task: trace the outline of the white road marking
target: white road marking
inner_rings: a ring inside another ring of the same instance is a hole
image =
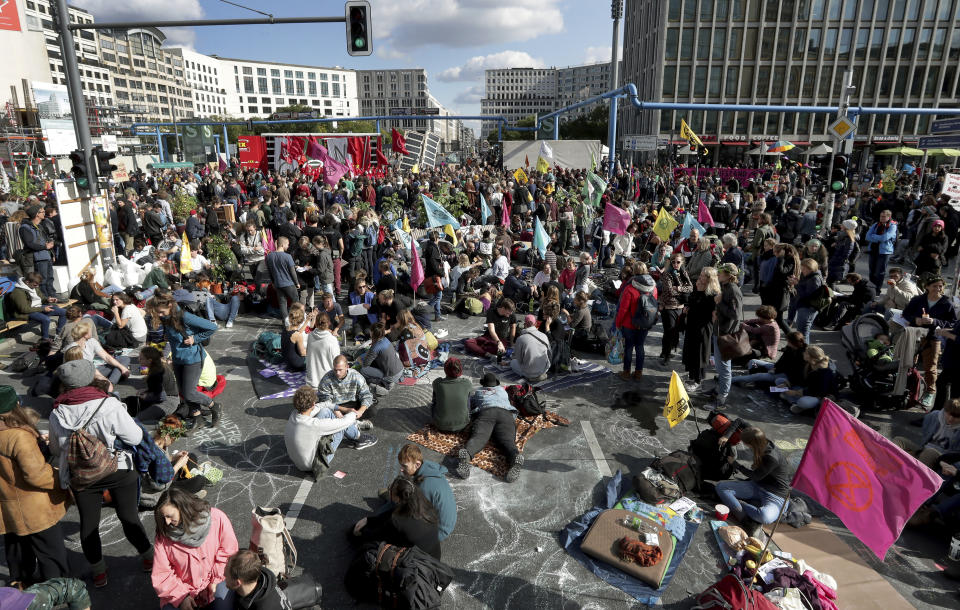
[[[285,518],[285,523],[288,530],[292,531],[296,523],[309,493],[314,483],[313,478],[305,478],[301,483]]]
[[[586,420],[581,420],[581,424],[588,446],[597,466],[601,476],[612,476],[612,473],[608,465],[595,435],[594,431],[590,422]]]

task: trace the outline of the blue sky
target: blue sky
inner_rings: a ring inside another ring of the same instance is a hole
[[[346,53],[345,30],[343,24],[321,24],[219,27],[167,30],[170,42],[192,47],[199,52],[231,57],[361,69],[419,67],[427,69],[430,92],[448,108],[461,114],[479,114],[484,68],[542,66],[563,66],[609,60],[612,25],[608,0],[371,0],[373,11],[374,54],[369,57],[351,57]],[[76,4],[89,10],[98,21],[256,17],[254,13],[214,0],[76,0]],[[278,16],[329,16],[343,14],[343,1],[329,0],[268,2],[261,0],[240,0],[240,4]]]

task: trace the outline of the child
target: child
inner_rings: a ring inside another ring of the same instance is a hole
[[[146,370],[146,389],[139,392],[136,397],[131,397],[126,401],[131,415],[143,420],[157,420],[163,417],[168,410],[172,411],[178,405],[178,392],[175,377],[171,368],[163,362],[162,353],[156,347],[148,346],[141,349],[139,359],[141,370]]]
[[[893,349],[889,335],[882,333],[878,333],[867,344],[867,357],[873,360],[877,363],[889,363],[893,361]]]

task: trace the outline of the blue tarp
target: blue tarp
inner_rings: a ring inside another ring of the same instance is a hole
[[[685,555],[699,526],[698,522],[688,522],[683,538],[677,540],[674,551],[673,559],[664,576],[661,587],[657,589],[607,564],[595,560],[583,553],[580,548],[584,536],[596,517],[604,511],[613,508],[627,490],[623,490],[623,476],[619,470],[607,485],[605,503],[601,506],[595,506],[589,511],[569,524],[560,534],[561,544],[571,555],[597,576],[612,585],[622,590],[642,604],[655,605],[666,590]]]

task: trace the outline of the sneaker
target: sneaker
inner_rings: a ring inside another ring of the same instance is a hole
[[[686,389],[688,393],[697,393],[701,391],[702,385],[701,383],[694,382],[690,382],[686,384]]]
[[[364,432],[370,431],[374,428],[374,424],[370,420],[362,419],[363,420],[358,420],[356,424],[359,431]]]
[[[544,381],[548,378],[548,375],[549,374],[545,373],[541,375],[527,380],[531,383],[536,383]]]
[[[712,411],[716,411],[725,407],[727,396],[725,395],[720,396],[718,395],[715,399],[709,402],[706,408]]]
[[[228,329],[233,327],[234,325],[233,321],[227,321],[224,327]]]
[[[510,483],[515,482],[519,478],[521,469],[524,462],[524,455],[518,453],[515,457],[511,466],[505,476],[505,480]]]
[[[362,450],[373,446],[377,444],[378,439],[375,435],[369,434],[361,434],[354,442],[354,449],[358,450]]]
[[[935,399],[935,393],[925,392],[922,397],[920,401],[921,404],[924,408],[929,409],[933,407]]]
[[[460,478],[465,479],[470,476],[471,460],[469,453],[467,452],[465,448],[460,448],[457,455],[459,461],[456,467],[456,473]]]
[[[218,426],[220,422],[222,415],[222,407],[218,402],[213,402],[210,407],[211,415],[211,421],[209,427],[214,428]]]
[[[95,588],[102,588],[108,586],[108,576],[106,570],[102,572],[93,574],[93,580]],[[151,567],[152,570],[152,564]]]
[[[796,414],[803,414],[805,411],[805,409],[801,409],[798,405],[792,405],[790,408],[791,413]]]

